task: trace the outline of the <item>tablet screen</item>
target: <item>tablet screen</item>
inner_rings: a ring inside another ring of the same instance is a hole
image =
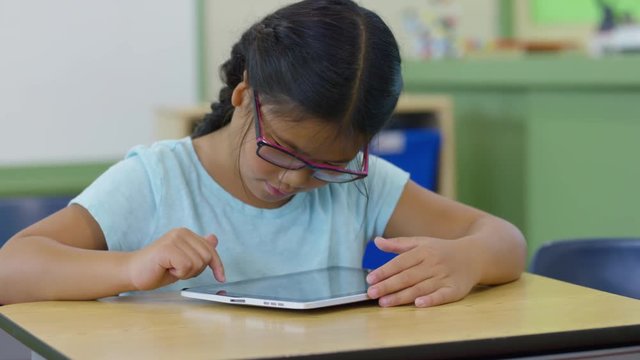
[[[296,273],[214,285],[189,288],[188,291],[221,296],[264,299],[297,302],[310,302],[362,294],[366,293],[368,287],[365,278],[368,273],[365,269],[342,267],[330,267],[324,269],[314,270]]]

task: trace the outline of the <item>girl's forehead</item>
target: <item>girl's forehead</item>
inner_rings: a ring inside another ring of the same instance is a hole
[[[277,141],[282,145],[292,149],[300,154],[315,160],[330,162],[343,162],[351,160],[365,144],[364,136],[345,131],[341,125],[316,118],[299,116],[294,119],[290,118],[270,116],[265,115],[263,120],[265,135]]]

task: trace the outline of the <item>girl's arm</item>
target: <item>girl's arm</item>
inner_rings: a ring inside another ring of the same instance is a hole
[[[215,270],[217,280],[224,280],[222,265],[214,249],[217,243],[214,236],[203,238],[185,229],[177,229],[168,233],[146,248],[130,253],[108,251],[104,236],[98,224],[86,209],[78,205],[72,205],[18,233],[0,249],[0,304],[46,300],[82,300],[114,295],[125,291],[151,289],[198,275],[208,266]]]
[[[380,303],[387,306],[413,302],[420,306],[436,305],[457,300],[463,297],[477,284],[499,284],[517,279],[524,269],[526,260],[526,244],[521,232],[514,226],[506,221],[481,211],[443,197],[425,189],[410,181],[405,188],[385,230],[384,237],[376,239],[376,243],[382,250],[401,254],[370,274],[369,282],[376,285],[369,289],[370,296],[380,299]]]

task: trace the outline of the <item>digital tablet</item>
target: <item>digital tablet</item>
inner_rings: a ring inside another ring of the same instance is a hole
[[[182,296],[192,298],[232,304],[260,306],[293,309],[311,309],[369,300],[366,292],[368,287],[365,278],[368,273],[366,269],[343,267],[330,267],[328,268],[227,283],[186,288],[181,291]]]

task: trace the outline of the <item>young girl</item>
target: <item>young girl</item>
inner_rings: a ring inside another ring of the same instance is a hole
[[[218,281],[232,281],[339,265],[360,267],[366,241],[373,238],[380,249],[400,255],[368,275],[369,293],[382,307],[413,303],[420,308],[460,300],[477,284],[499,284],[519,278],[525,264],[525,244],[520,231],[505,221],[432,193],[408,180],[408,174],[367,152],[369,140],[385,126],[396,104],[402,86],[399,51],[392,33],[377,15],[349,0],[307,0],[282,8],[250,27],[233,47],[230,59],[221,66],[225,86],[213,108],[190,138],[160,142],[148,147],[137,147],[93,183],[66,208],[18,233],[0,251],[0,304],[41,300],[94,299],[130,291],[158,289],[173,290]]]

